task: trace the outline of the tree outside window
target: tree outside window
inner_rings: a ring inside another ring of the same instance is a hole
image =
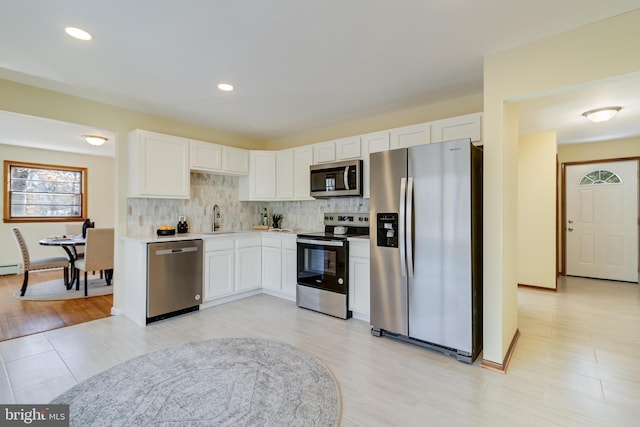
[[[79,220],[86,218],[87,194],[86,188],[87,168],[18,162],[14,161],[4,161],[5,189],[4,222],[42,222]]]

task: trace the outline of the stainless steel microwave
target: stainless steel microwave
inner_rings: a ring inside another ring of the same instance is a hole
[[[362,174],[363,164],[362,160],[351,160],[338,162],[313,165],[310,166],[310,196],[317,198],[321,198],[351,196],[362,196]]]

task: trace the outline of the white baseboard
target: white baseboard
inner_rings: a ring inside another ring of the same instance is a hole
[[[18,264],[10,264],[12,265],[8,265],[0,266],[0,275],[8,275],[19,274],[20,270]]]

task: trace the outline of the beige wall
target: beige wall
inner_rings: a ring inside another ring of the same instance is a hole
[[[556,166],[556,132],[546,132],[539,134],[519,137],[518,150],[518,273],[517,279],[520,284],[556,289]]]
[[[115,132],[127,132],[134,129],[142,129],[216,143],[250,149],[263,149],[265,143],[261,140],[192,124],[182,121],[127,109],[76,97],[0,79],[0,109],[39,117],[43,117],[67,122],[93,126]]]
[[[490,55],[485,58],[484,75],[485,210],[484,223],[485,240],[484,253],[484,360],[502,363],[517,328],[516,261],[513,252],[518,238],[515,227],[517,190],[513,184],[517,179],[517,147],[517,113],[513,113],[511,103],[529,97],[552,93],[563,88],[576,87],[600,80],[640,72],[640,64],[637,42],[640,38],[640,9],[519,47]]]
[[[610,159],[618,159],[632,157],[640,157],[640,137],[633,137],[599,142],[576,144],[563,144],[558,146],[558,159],[560,164],[568,162],[583,162],[595,160]]]
[[[7,160],[71,166],[86,167],[88,171],[88,216],[99,227],[113,227],[115,211],[113,202],[115,195],[115,158],[94,156],[20,147],[0,144],[0,160]],[[37,244],[38,240],[45,237],[65,234],[64,223],[1,223],[0,228],[0,265],[22,264],[22,260],[11,231],[12,227],[18,227],[22,232],[29,248],[30,255],[35,258],[64,255],[63,251],[59,248],[44,247]],[[1,184],[4,192],[4,180]]]
[[[471,95],[443,101],[431,103],[407,109],[379,114],[356,120],[348,121],[331,126],[316,129],[301,133],[267,141],[267,149],[282,149],[357,135],[409,125],[469,114],[483,111],[483,97],[482,93]]]

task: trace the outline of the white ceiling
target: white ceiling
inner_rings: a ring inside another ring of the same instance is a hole
[[[391,111],[409,108],[482,91],[483,56],[639,8],[638,0],[542,0],[525,2],[509,0],[315,0],[182,0],[113,0],[100,2],[81,0],[0,1],[0,77],[31,85],[263,139],[269,139]],[[639,93],[636,79],[632,92],[619,81],[585,92],[565,93],[523,103],[521,128],[527,132],[557,128],[560,143],[594,139],[598,132],[578,114],[599,105],[602,98],[625,109],[611,124],[630,118],[640,124],[639,101],[628,94]],[[67,25],[80,27],[92,33],[95,39],[86,43],[69,38],[62,30]],[[0,115],[0,142],[6,142],[7,127],[12,124]],[[215,86],[224,80],[237,88],[232,94],[218,91]],[[609,97],[597,95],[609,89]],[[639,132],[628,127],[623,133]]]

